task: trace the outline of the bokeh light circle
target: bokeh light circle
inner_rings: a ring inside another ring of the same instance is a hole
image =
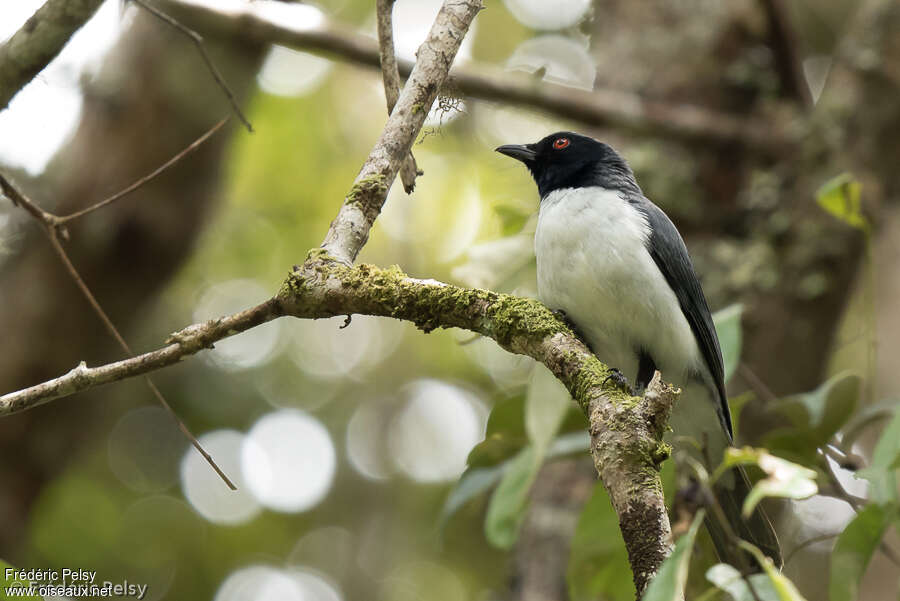
[[[240,524],[248,521],[261,511],[261,507],[249,490],[241,475],[241,454],[245,435],[233,430],[217,430],[199,437],[200,443],[237,487],[236,491],[231,491],[193,446],[187,450],[181,462],[181,482],[185,497],[195,510],[211,522],[222,524]]]
[[[259,85],[265,92],[275,95],[290,97],[301,96],[313,92],[322,84],[334,65],[332,61],[304,52],[298,51],[281,46],[273,45],[264,62],[258,77]]]
[[[408,403],[392,421],[389,431],[389,446],[393,460],[404,473],[414,479],[424,482],[441,482],[457,478],[465,470],[467,456],[472,447],[484,438],[487,410],[479,399],[464,389],[447,383],[434,380],[421,380],[407,387]]]
[[[278,347],[280,325],[276,320],[258,326],[232,337],[217,342],[214,349],[202,356],[222,369],[233,370],[241,370],[256,367],[269,361]],[[237,312],[263,301],[271,296],[271,292],[254,280],[242,279],[235,279],[211,286],[204,292],[196,306],[193,314],[194,322],[201,322]]]
[[[394,466],[388,453],[387,442],[385,438],[391,416],[390,407],[373,399],[362,403],[353,414],[347,426],[346,441],[347,453],[350,464],[364,477],[374,480],[385,480],[394,472]]]
[[[291,357],[298,367],[311,377],[322,380],[353,378],[360,379],[367,371],[376,366],[394,351],[402,338],[404,326],[400,321],[361,315],[354,315],[348,325],[345,317],[310,320],[298,320],[290,325],[294,346]]]
[[[229,575],[219,588],[213,601],[306,601],[303,589],[297,581],[285,572],[269,566],[249,566],[238,570]]]
[[[504,0],[504,4],[511,14],[519,21],[529,27],[540,30],[556,30],[570,27],[577,24],[585,18],[591,6],[591,0],[557,0],[552,2],[545,0]]]
[[[569,37],[552,34],[532,38],[519,45],[507,62],[507,69],[534,73],[541,69],[546,70],[542,78],[547,81],[570,87],[592,91],[596,75],[596,66],[585,44],[580,43]]]
[[[334,446],[328,431],[317,419],[302,411],[293,409],[285,409],[265,415],[251,428],[244,442],[241,454],[242,471],[250,491],[262,505],[275,510],[285,512],[297,512],[306,510],[318,504],[330,490],[336,469],[336,456]]]
[[[296,584],[302,591],[304,601],[342,601],[342,596],[340,591],[336,584],[318,572],[308,569],[290,569],[285,572]]]

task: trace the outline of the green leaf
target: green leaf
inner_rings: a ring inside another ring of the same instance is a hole
[[[738,544],[752,554],[763,569],[765,577],[767,576],[777,596],[777,601],[806,601],[793,583],[776,568],[772,560],[767,557],[755,546],[742,540]]]
[[[590,451],[590,434],[585,430],[575,432],[571,432],[558,436],[553,442],[546,454],[546,458],[577,454],[585,454]]]
[[[520,451],[505,471],[499,485],[492,495],[485,522],[485,532],[490,543],[499,548],[508,549],[515,543],[527,503],[529,491],[544,460],[546,454],[570,406],[570,397],[564,386],[542,364],[535,364],[525,403],[525,428],[531,443]]]
[[[502,461],[499,465],[487,467],[477,467],[469,466],[447,497],[439,518],[438,527],[441,533],[452,516],[463,506],[495,485],[510,468],[513,464],[513,459]],[[555,439],[546,453],[545,458],[587,453],[590,448],[590,438],[587,431],[583,430],[562,435]]]
[[[464,505],[496,484],[501,478],[506,469],[506,464],[493,467],[468,468],[448,495],[443,506],[439,520],[438,527],[442,531],[451,517]]]
[[[495,214],[501,219],[501,229],[503,236],[507,236],[519,233],[526,223],[533,212],[527,212],[518,207],[510,205],[498,205],[493,207]]]
[[[866,404],[858,411],[854,415],[842,429],[841,444],[844,448],[850,448],[859,436],[869,427],[878,422],[889,419],[894,415],[897,408],[900,404],[900,400],[893,398],[887,398],[874,403],[870,403]]]
[[[36,594],[32,595],[25,595],[25,594],[13,596],[7,594],[7,590],[12,587],[24,589],[32,585],[29,581],[6,577],[7,571],[15,568],[0,558],[0,598],[6,599],[9,598],[22,599],[34,601],[42,601],[42,597]]]
[[[491,544],[501,549],[509,549],[516,541],[528,499],[528,494],[540,467],[541,460],[534,447],[529,445],[521,450],[511,462],[490,500],[485,521],[485,536]]]
[[[829,601],[854,601],[858,599],[859,585],[874,551],[878,545],[896,513],[894,510],[887,510],[877,505],[871,504],[862,509],[839,536],[835,544],[831,557]]]
[[[619,533],[617,516],[601,483],[594,485],[592,497],[585,505],[580,515],[572,541],[567,573],[569,597],[571,601],[592,601],[599,598],[615,601],[631,601],[634,597],[634,587],[623,540]]]
[[[795,499],[805,499],[817,493],[818,489],[814,480],[817,475],[815,471],[773,455],[766,450],[749,447],[726,449],[724,461],[717,469],[712,480],[716,479],[729,468],[739,465],[756,465],[768,476],[757,482],[744,501],[742,512],[745,516],[749,516],[757,504],[765,497],[781,497]]]
[[[882,432],[874,451],[870,466],[858,472],[857,476],[869,480],[871,484],[869,492],[869,496],[872,501],[878,504],[898,503],[896,474],[893,467],[900,456],[900,411],[891,420]]]
[[[525,430],[524,406],[525,402],[525,396],[519,395],[499,401],[495,404],[489,416],[484,440],[475,446],[469,454],[467,461],[469,467],[484,467],[497,465],[513,456],[528,444],[528,437]]]
[[[863,230],[868,230],[869,225],[861,210],[861,183],[849,173],[845,172],[825,182],[817,191],[816,198],[819,205],[828,213],[852,227]]]
[[[816,449],[827,444],[833,437],[850,419],[854,413],[860,398],[862,387],[862,380],[858,374],[843,372],[832,377],[813,391],[788,397],[778,402],[773,408],[792,422],[792,427],[777,429],[764,439],[764,445],[771,450],[810,463],[814,461]]]
[[[669,557],[664,561],[657,574],[645,591],[642,601],[677,601],[683,598],[683,592],[687,579],[691,554],[698,529],[703,520],[704,510],[699,510],[693,522],[688,531],[676,543],[675,547]]]
[[[728,399],[728,403],[731,415],[732,426],[733,432],[737,435],[740,431],[740,422],[743,410],[749,402],[756,398],[756,396],[752,391],[748,391],[741,394],[733,396]]]
[[[726,383],[736,370],[739,363],[742,345],[742,338],[741,317],[744,307],[740,304],[734,304],[717,311],[712,316],[722,352],[724,368],[724,378]]]
[[[779,596],[768,576],[764,574],[754,574],[749,577],[753,592],[748,585],[746,580],[736,568],[728,564],[720,563],[709,568],[704,576],[719,589],[729,594],[734,601],[773,601],[780,601]]]
[[[529,438],[537,450],[542,454],[557,433],[568,410],[573,403],[566,387],[542,364],[536,362],[530,379],[525,402],[525,428]]]

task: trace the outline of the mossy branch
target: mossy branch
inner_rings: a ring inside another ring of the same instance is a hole
[[[459,327],[490,337],[509,352],[527,355],[545,365],[564,383],[591,423],[591,449],[595,465],[617,511],[639,597],[671,549],[671,534],[658,467],[669,456],[669,448],[663,439],[678,390],[661,381],[658,371],[643,397],[633,397],[615,386],[609,370],[559,317],[538,301],[485,290],[461,288],[435,281],[410,278],[398,268],[382,269],[369,265],[345,266],[318,251],[288,277],[277,297],[283,314],[306,318],[359,314],[391,317],[412,322],[426,333],[436,328]]]
[[[125,360],[89,369],[84,363],[59,378],[0,397],[0,415],[20,412],[40,404],[169,366],[212,346],[216,342],[282,316],[314,319],[357,314],[387,317],[409,321],[426,333],[438,328],[462,328],[491,338],[507,351],[532,357],[547,366],[565,385],[590,420],[594,461],[618,514],[639,592],[643,589],[670,550],[670,531],[657,467],[666,456],[663,434],[677,391],[659,381],[658,374],[643,398],[633,397],[616,386],[612,373],[558,316],[536,300],[479,289],[462,288],[436,281],[412,278],[397,267],[385,269],[366,264],[348,266],[332,258],[323,249],[313,249],[306,261],[291,272],[274,298],[240,313],[192,325],[171,335],[163,348]]]
[[[369,265],[352,265],[380,211],[388,191],[448,73],[455,54],[471,22],[482,6],[481,0],[446,0],[425,43],[420,47],[417,62],[382,133],[353,184],[320,249],[311,250],[305,262],[290,273],[275,297],[237,314],[189,326],[167,338],[165,347],[125,360],[89,369],[84,363],[61,377],[0,397],[0,415],[15,413],[52,400],[167,367],[207,348],[222,339],[282,316],[313,318],[361,314],[407,320],[426,332],[439,328],[463,328],[491,338],[508,351],[529,356],[544,364],[563,382],[590,420],[593,458],[619,518],[639,596],[670,551],[670,531],[658,468],[668,451],[662,438],[677,391],[654,379],[643,398],[634,397],[617,387],[611,372],[559,317],[538,301],[485,290],[461,288],[435,281],[411,278],[396,267],[385,269]]]

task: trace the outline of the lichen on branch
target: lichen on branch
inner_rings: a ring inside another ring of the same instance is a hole
[[[544,364],[562,381],[591,422],[592,457],[617,513],[632,567],[636,588],[641,594],[671,549],[671,534],[658,467],[669,455],[670,449],[663,439],[671,411],[679,391],[661,381],[658,371],[643,397],[634,397],[616,387],[610,371],[556,314],[538,301],[486,290],[462,288],[439,282],[412,278],[395,266],[385,270],[371,265],[346,266],[318,248],[288,276],[276,298],[282,313],[306,319],[359,313],[408,320],[427,333],[436,328],[460,327],[491,338],[508,351],[529,356]]]

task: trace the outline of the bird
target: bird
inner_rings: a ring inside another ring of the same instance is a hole
[[[708,305],[684,241],[669,217],[644,195],[626,161],[608,144],[578,133],[562,131],[547,136],[535,143],[502,145],[495,151],[524,163],[537,185],[540,201],[534,244],[537,267],[538,300],[564,316],[600,360],[609,365],[630,391],[641,395],[658,369],[665,380],[683,389],[670,418],[673,444],[702,462],[719,462],[733,442],[732,424],[725,388],[722,353]],[[738,566],[747,565],[746,556],[735,546],[734,535],[757,546],[780,567],[781,553],[776,534],[761,505],[745,520],[740,512],[751,485],[742,467],[725,473],[711,488],[721,512],[708,512],[705,522],[720,559]]]

